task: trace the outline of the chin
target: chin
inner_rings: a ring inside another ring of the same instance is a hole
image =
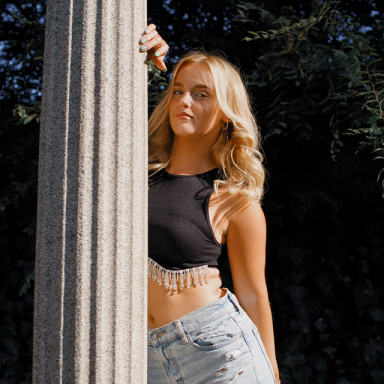
[[[171,128],[174,134],[179,137],[188,137],[193,135],[197,133],[196,132],[194,128],[186,125],[181,125],[183,126],[178,126],[175,128],[174,129],[171,125]]]

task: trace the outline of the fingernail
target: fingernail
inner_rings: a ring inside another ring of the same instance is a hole
[[[144,44],[146,41],[146,39],[142,39],[141,42],[142,43]]]
[[[155,56],[159,57],[157,56],[160,56],[160,52],[156,52],[155,55]]]
[[[147,34],[151,31],[147,29],[147,30],[144,31],[146,32]]]
[[[146,46],[142,46],[141,49],[143,51],[144,51],[148,48]]]
[[[163,69],[165,70],[162,70],[163,72],[167,72],[167,68]]]

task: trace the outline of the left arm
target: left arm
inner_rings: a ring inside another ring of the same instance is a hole
[[[275,352],[273,327],[271,310],[268,295],[265,277],[266,243],[266,224],[264,215],[260,205],[253,205],[247,204],[246,208],[236,215],[230,218],[227,233],[227,241],[228,253],[234,287],[234,292],[240,304],[257,327],[274,371],[275,378],[277,383],[279,382],[279,374]]]

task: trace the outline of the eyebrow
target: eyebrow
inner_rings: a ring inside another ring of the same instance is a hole
[[[209,90],[210,90],[212,89],[203,84],[199,84],[194,87],[195,88],[201,88]],[[183,87],[183,84],[181,83],[174,83],[174,86]]]

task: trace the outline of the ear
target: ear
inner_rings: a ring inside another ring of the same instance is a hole
[[[225,123],[232,122],[232,120],[225,116],[224,115],[223,120]]]

